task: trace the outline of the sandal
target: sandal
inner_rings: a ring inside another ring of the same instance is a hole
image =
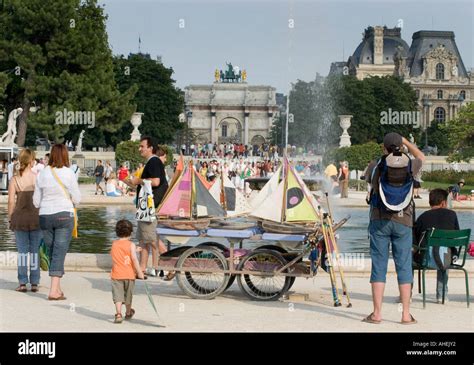
[[[25,293],[27,292],[27,288],[25,284],[21,284],[14,290],[20,292]]]
[[[121,314],[118,313],[116,314],[115,315],[114,323],[121,323],[123,322],[123,318]]]
[[[48,300],[53,301],[66,300],[67,298],[63,295],[62,295],[58,297],[54,297],[48,296]]]
[[[168,281],[169,281],[173,280],[176,275],[176,272],[170,271],[163,279],[163,280]]]
[[[38,290],[38,285],[36,284],[32,284],[31,287],[31,292],[38,292],[39,288]]]
[[[365,318],[361,321],[364,322],[374,324],[380,324],[381,322],[381,320],[377,320],[373,319],[373,313],[370,314]]]
[[[134,316],[135,312],[136,311],[132,308],[131,307],[130,314],[127,314],[126,312],[125,319],[130,319]]]
[[[410,321],[401,321],[400,323],[404,325],[409,325],[418,323],[416,319],[415,321],[415,319],[410,313],[410,317],[411,317]]]

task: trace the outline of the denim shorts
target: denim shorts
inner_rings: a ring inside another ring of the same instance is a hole
[[[49,276],[63,277],[64,273],[64,261],[69,248],[70,242],[72,238],[72,232],[74,225],[74,213],[70,212],[59,212],[59,213],[48,215],[39,215],[40,227],[43,232],[43,238],[45,243],[49,250],[50,258],[50,263]]]
[[[392,253],[395,264],[397,274],[398,284],[404,284],[413,283],[412,258],[412,228],[396,222],[388,220],[372,220],[369,225],[370,241],[370,250],[372,265],[370,282],[386,282],[386,277],[389,255],[389,248],[391,242],[392,249]]]

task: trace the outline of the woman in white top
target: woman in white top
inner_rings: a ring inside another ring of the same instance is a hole
[[[61,144],[55,144],[51,150],[48,166],[40,172],[37,178],[33,198],[33,202],[35,207],[39,208],[39,220],[45,243],[49,250],[50,260],[49,276],[51,277],[51,282],[50,291],[48,297],[49,300],[62,300],[66,299],[60,285],[60,280],[64,274],[64,262],[72,237],[72,233],[74,225],[74,206],[79,204],[81,196],[76,178],[74,173],[69,167],[69,161],[67,147]]]

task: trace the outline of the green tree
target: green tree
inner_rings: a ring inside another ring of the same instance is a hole
[[[461,161],[463,160],[467,162],[474,157],[474,102],[470,102],[461,108],[456,118],[453,119],[440,126],[441,130],[446,133],[449,146],[452,152],[449,155],[448,161]]]
[[[334,101],[336,114],[348,114],[353,115],[351,126],[348,131],[351,137],[352,144],[361,144],[372,141],[377,142],[382,142],[384,135],[389,132],[397,132],[404,136],[407,136],[412,133],[419,137],[419,131],[414,124],[407,125],[381,124],[381,112],[389,112],[389,110],[401,112],[416,111],[416,97],[415,92],[408,83],[404,83],[402,79],[393,76],[379,77],[369,77],[359,81],[355,76],[335,76],[331,82],[342,82],[342,86],[337,86],[327,85],[336,91],[332,94]]]
[[[431,126],[427,129],[428,143],[429,146],[436,146],[438,149],[438,155],[445,155],[449,154],[450,147],[448,139],[446,137],[446,131],[442,128],[445,123],[444,122],[432,121]],[[421,145],[425,143],[423,143],[417,143]],[[420,138],[423,139],[423,137]]]
[[[95,128],[88,129],[84,141],[85,146],[108,144],[112,135],[120,129],[129,119],[136,107],[130,102],[135,92],[134,88],[129,88],[121,94],[115,84],[111,51],[109,47],[103,8],[97,5],[97,0],[4,0],[4,7],[0,15],[0,70],[14,70],[8,73],[8,81],[5,104],[7,111],[19,106],[24,109],[19,119],[18,136],[17,144],[24,145],[28,130],[29,144],[36,134],[46,136],[57,141],[62,141],[64,136],[70,139],[78,136],[84,125],[68,125],[55,123],[59,113],[65,109],[72,112],[83,111],[95,113]],[[29,113],[32,104],[39,108],[35,114]]]
[[[140,130],[141,134],[153,136],[160,143],[169,143],[173,141],[178,131],[183,128],[183,124],[179,122],[179,115],[184,109],[184,97],[182,92],[174,85],[175,81],[172,79],[173,69],[166,67],[158,61],[154,60],[147,54],[130,54],[126,59],[124,56],[114,57],[115,76],[120,90],[124,91],[135,85],[138,90],[133,100],[137,106],[137,111],[144,113]],[[129,139],[132,129],[131,125],[127,125],[116,134],[115,139],[116,142],[123,140]]]

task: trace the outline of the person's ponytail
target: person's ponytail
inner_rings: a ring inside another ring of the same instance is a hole
[[[20,177],[24,174],[23,173],[35,158],[35,152],[27,148],[22,150],[19,156],[19,168],[18,170]]]

